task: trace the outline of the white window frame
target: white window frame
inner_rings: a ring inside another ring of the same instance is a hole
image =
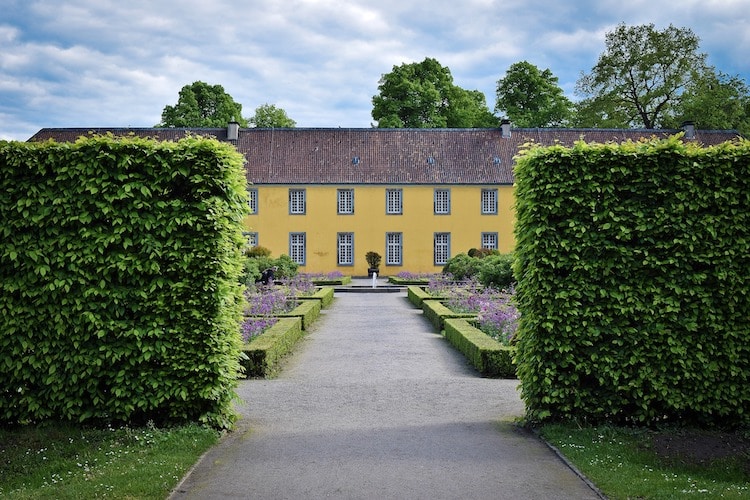
[[[450,193],[450,189],[436,188],[434,191],[434,215],[449,215],[451,212]]]
[[[481,213],[484,214],[493,214],[493,215],[498,213],[498,189],[481,189]]]
[[[340,266],[354,266],[354,232],[341,232],[337,234],[337,264]]]
[[[250,208],[251,214],[258,214],[258,192],[257,188],[248,189],[249,199],[248,203]]]
[[[481,232],[481,248],[496,250],[498,249],[498,232]]]
[[[397,189],[386,189],[386,214],[393,215],[399,215],[403,214],[403,190],[399,188]]]
[[[306,190],[303,188],[289,188],[289,213],[292,215],[304,215],[306,212]]]
[[[436,232],[434,235],[434,265],[438,266],[446,264],[450,258],[450,245],[451,233],[447,232]]]
[[[403,265],[403,233],[399,232],[388,232],[386,235],[386,266],[390,265],[399,266]]]
[[[249,232],[245,231],[247,232],[243,232],[243,235],[246,239],[248,246],[252,248],[253,247],[258,246],[258,233],[256,232]]]
[[[302,232],[291,232],[289,235],[289,255],[292,260],[299,265],[305,265],[306,257],[306,233]]]
[[[341,215],[347,215],[354,214],[354,189],[337,189],[337,213]]]

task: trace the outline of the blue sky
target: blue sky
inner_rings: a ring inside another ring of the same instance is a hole
[[[575,100],[574,85],[582,72],[589,72],[604,49],[605,34],[619,24],[688,27],[701,39],[700,49],[718,70],[750,81],[750,0],[557,0],[348,0],[127,0],[0,0],[0,139],[25,140],[43,127],[150,127],[159,122],[164,106],[176,104],[180,88],[197,80],[220,85],[243,107],[243,116],[250,117],[257,106],[267,103],[283,108],[299,127],[369,127],[372,123],[371,110],[380,77],[398,65],[432,57],[451,70],[456,86],[485,93],[490,109],[494,108],[496,83],[513,63],[526,60],[542,69],[550,69],[567,95]]]

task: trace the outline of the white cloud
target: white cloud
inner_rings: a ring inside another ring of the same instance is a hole
[[[220,85],[241,104],[247,117],[263,102],[281,106],[301,126],[370,126],[371,97],[377,93],[378,80],[395,66],[432,57],[451,69],[456,85],[484,92],[492,109],[496,82],[512,63],[524,60],[552,71],[568,95],[581,71],[589,71],[604,48],[604,34],[619,23],[669,25],[691,28],[702,40],[701,49],[709,54],[709,62],[727,72],[750,76],[750,27],[747,0],[683,0],[677,9],[665,0],[586,0],[575,2],[549,2],[545,0],[410,0],[382,0],[376,3],[362,0],[252,0],[185,0],[176,4],[171,2],[100,0],[0,0],[5,4],[0,32],[0,137],[25,140],[40,128],[62,126],[152,126],[158,122],[164,106],[176,103],[180,88],[197,80]]]

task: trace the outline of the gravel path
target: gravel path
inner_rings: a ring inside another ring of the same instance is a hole
[[[337,293],[333,306],[324,312],[287,361],[278,379],[242,381],[239,387],[241,421],[237,429],[204,456],[172,494],[174,499],[247,498],[270,499],[572,499],[601,498],[538,439],[514,426],[512,421],[524,413],[515,380],[482,379],[407,300],[405,292],[395,293]]]

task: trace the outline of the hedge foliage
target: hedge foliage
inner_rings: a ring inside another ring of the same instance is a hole
[[[238,374],[241,341],[242,291],[238,281],[243,243],[241,221],[248,209],[243,158],[231,145],[193,136],[173,143],[130,137],[97,136],[80,139],[74,143],[30,143],[0,142],[0,211],[2,237],[0,248],[0,421],[11,423],[63,420],[83,422],[194,421],[227,428],[234,416],[231,404]]]
[[[446,318],[444,322],[446,340],[464,355],[472,365],[485,377],[506,378],[515,378],[515,368],[513,360],[515,356],[515,347],[504,346],[471,324],[470,320],[459,318]]]
[[[302,320],[300,316],[281,318],[264,333],[243,346],[244,355],[241,361],[246,377],[257,377],[272,378],[276,376],[280,369],[280,362],[283,358],[304,335],[304,331],[302,327]]]
[[[518,347],[518,371],[529,420],[565,419],[646,424],[677,420],[701,425],[750,423],[750,150],[750,142],[742,141],[706,148],[683,142],[679,135],[668,139],[606,145],[578,143],[572,148],[529,146],[519,157],[516,169],[517,194],[516,255],[517,298],[521,316]]]

